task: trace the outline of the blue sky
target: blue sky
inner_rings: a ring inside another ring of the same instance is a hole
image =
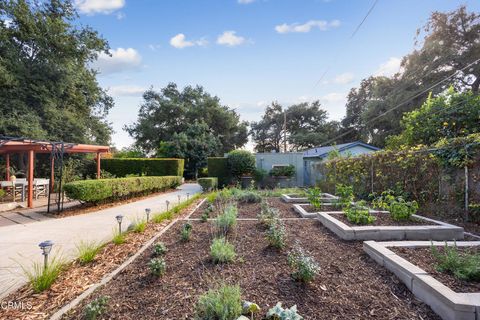
[[[112,57],[101,56],[94,66],[100,71],[99,82],[114,97],[116,105],[108,116],[114,127],[113,143],[120,148],[130,145],[133,141],[122,128],[136,120],[142,92],[151,86],[158,90],[170,82],[176,82],[180,87],[199,84],[212,94],[219,96],[222,103],[236,109],[244,120],[258,120],[267,104],[275,100],[286,105],[303,101],[320,100],[332,119],[341,119],[345,112],[345,98],[350,88],[358,85],[362,78],[375,74],[390,75],[397,71],[401,57],[413,50],[415,31],[426,22],[431,12],[452,10],[465,3],[470,11],[480,11],[480,0],[380,0],[355,37],[350,37],[375,0],[76,0],[81,23],[92,27],[110,42]]]

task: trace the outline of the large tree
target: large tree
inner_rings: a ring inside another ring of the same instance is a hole
[[[98,52],[108,52],[108,43],[89,27],[79,26],[76,20],[77,16],[73,4],[67,0],[30,1],[26,0],[2,0],[0,4],[0,114],[0,134],[14,136],[23,136],[32,138],[58,140],[81,143],[95,143],[106,144],[110,142],[111,129],[105,119],[109,110],[113,105],[113,100],[101,89],[96,80],[96,73],[88,66],[97,58]]]
[[[361,139],[379,146],[383,146],[387,137],[391,135],[399,134],[402,130],[400,123],[404,113],[409,112],[421,106],[431,92],[435,96],[452,86],[460,91],[471,90],[478,94],[480,82],[480,63],[475,61],[480,58],[480,15],[476,13],[468,13],[464,6],[454,11],[446,13],[434,12],[429,19],[425,26],[418,30],[415,43],[419,47],[403,58],[401,65],[401,72],[391,77],[380,76],[367,78],[362,81],[359,88],[352,89],[347,97],[346,115],[342,122],[344,136],[336,142],[348,139],[352,140]]]
[[[315,101],[311,103],[302,103],[292,105],[285,109],[279,104],[274,102],[266,108],[261,120],[257,122],[252,122],[250,131],[252,138],[256,145],[255,149],[260,152],[267,152],[274,151],[279,152],[284,149],[285,136],[287,140],[287,149],[291,151],[297,151],[316,146],[327,140],[337,133],[339,128],[339,123],[335,121],[328,121],[328,116],[326,111],[322,109],[319,101]]]
[[[175,133],[169,141],[161,142],[160,148],[158,149],[157,156],[162,157],[172,157],[185,159],[185,167],[187,175],[196,178],[198,177],[198,170],[207,166],[207,157],[213,155],[217,154],[221,146],[219,139],[212,132],[206,123],[195,120],[193,124],[189,125],[186,129],[180,133]]]
[[[171,146],[175,146],[175,154],[190,154],[189,143],[183,143],[185,136],[181,132],[195,132],[206,127],[209,135],[213,135],[218,141],[218,145],[214,148],[208,148],[208,152],[201,155],[198,161],[192,156],[187,157],[189,164],[187,170],[191,169],[196,172],[199,163],[203,164],[207,156],[222,155],[228,151],[242,147],[248,140],[247,123],[240,120],[240,116],[233,110],[221,104],[219,98],[208,93],[200,86],[193,87],[189,85],[180,91],[175,83],[171,83],[159,91],[151,89],[146,91],[143,96],[144,100],[140,108],[137,121],[124,129],[135,139],[135,144],[148,154],[154,154],[158,153],[171,156],[174,152],[165,153],[165,143]],[[192,138],[187,133],[186,138]],[[187,174],[194,174],[194,172],[187,172]]]

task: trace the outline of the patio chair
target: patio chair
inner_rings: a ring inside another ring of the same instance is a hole
[[[34,181],[34,185],[33,189],[34,193],[34,198],[37,199],[38,199],[39,196],[43,196],[47,197],[48,195],[49,183],[49,179],[35,179]]]
[[[2,187],[6,189],[6,194],[7,196],[11,196],[14,202],[16,201],[17,197],[17,195],[22,195],[22,190],[24,187],[25,186],[16,184],[16,181],[9,181],[5,183],[5,182],[2,183]]]

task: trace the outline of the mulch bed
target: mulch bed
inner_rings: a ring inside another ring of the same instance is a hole
[[[448,273],[438,271],[436,268],[437,260],[432,253],[431,248],[411,248],[393,247],[388,249],[390,249],[413,264],[424,270],[436,279],[454,291],[462,293],[480,293],[480,282],[470,282],[459,279]],[[480,248],[471,248],[469,249],[458,247],[459,252],[465,252],[468,250],[472,252],[480,253]],[[444,250],[442,247],[437,247],[441,254]]]
[[[265,199],[269,205],[273,206],[280,209],[280,214],[281,218],[299,218],[298,214],[293,210],[292,204],[286,203],[282,201],[280,197],[269,197]],[[258,215],[261,211],[261,207],[260,203],[237,203],[238,213],[238,218],[243,219],[247,218],[254,219],[258,218]],[[206,201],[201,207],[192,214],[191,218],[197,219],[201,217],[208,205]],[[209,214],[209,218],[214,218],[221,213],[218,206],[214,205],[215,210]]]
[[[407,220],[397,221],[391,218],[390,214],[386,213],[372,213],[371,215],[376,218],[375,222],[365,226],[411,226],[434,225],[438,225],[436,224],[425,220],[417,219],[412,217],[411,219]],[[347,225],[353,227],[358,225],[352,223],[348,220],[344,214],[333,214],[332,216],[341,221]]]
[[[2,299],[2,301],[17,301],[33,307],[29,310],[5,309],[0,308],[0,319],[46,319],[68,302],[72,300],[94,284],[100,281],[106,274],[110,273],[136,252],[150,239],[156,234],[167,226],[171,221],[166,220],[158,224],[150,223],[143,233],[128,233],[126,237],[126,242],[121,245],[116,245],[112,243],[108,243],[97,255],[94,262],[86,265],[82,265],[75,261],[67,265],[67,269],[62,272],[50,289],[38,294],[34,293],[30,286],[26,285],[22,287],[8,296]],[[183,216],[189,213],[198,202],[196,202],[183,211]]]
[[[287,307],[297,304],[299,312],[306,319],[439,319],[427,306],[415,299],[409,291],[397,278],[364,254],[361,243],[342,242],[315,220],[285,220],[288,237],[288,246],[283,252],[270,248],[265,238],[264,229],[258,221],[238,221],[235,232],[228,237],[235,246],[239,258],[233,264],[215,265],[209,260],[209,247],[214,233],[211,222],[192,221],[193,228],[191,240],[183,243],[179,234],[182,223],[178,223],[160,237],[169,250],[166,254],[167,272],[162,278],[151,276],[147,265],[152,253],[147,251],[119,275],[72,312],[67,319],[81,319],[84,306],[98,296],[110,295],[108,318],[125,319],[192,319],[198,296],[221,282],[239,284],[242,289],[242,298],[259,304],[263,311],[254,319],[261,319],[268,309],[280,301]],[[291,270],[287,262],[287,252],[296,241],[314,256],[321,266],[321,272],[312,283],[306,285],[294,281],[290,275]],[[289,210],[282,206],[282,211]]]

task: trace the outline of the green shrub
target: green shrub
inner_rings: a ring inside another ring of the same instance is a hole
[[[3,198],[4,197],[6,193],[5,190],[1,189],[0,190],[0,198]]]
[[[454,275],[456,278],[467,281],[480,281],[480,253],[473,253],[467,252],[462,254],[458,250],[457,246],[448,246],[446,243],[444,249],[444,254],[439,253],[438,249],[432,245],[432,254],[436,259],[438,263],[436,268],[441,272],[446,272]]]
[[[291,177],[295,175],[295,166],[291,165],[287,165],[289,166],[277,166],[272,168],[269,174],[272,176],[277,177]]]
[[[181,236],[181,239],[184,241],[189,241],[190,239],[192,229],[192,225],[189,223],[185,223],[182,227],[180,232]]]
[[[90,320],[96,320],[106,312],[108,308],[108,302],[110,298],[109,296],[100,296],[85,306],[84,311],[85,319]]]
[[[283,308],[281,302],[278,302],[273,308],[269,309],[269,310],[266,315],[266,319],[281,320],[303,320],[303,317],[298,314],[296,305],[295,305],[290,308]]]
[[[282,220],[281,220],[277,218],[272,220],[271,221],[269,227],[266,233],[266,237],[269,242],[270,246],[271,246],[278,249],[282,249],[285,247],[286,243],[286,237],[285,226]]]
[[[129,226],[130,230],[136,233],[143,233],[145,230],[147,225],[147,221],[144,219],[138,218],[137,216],[132,222],[131,226]]]
[[[270,207],[266,201],[265,201],[261,203],[261,210],[259,214],[258,215],[259,220],[261,224],[268,227],[272,222],[274,219],[278,219],[280,215],[279,214],[279,210],[276,208]]]
[[[83,265],[92,262],[95,258],[95,257],[102,248],[103,244],[93,241],[79,241],[81,242],[75,245],[76,246],[78,261]]]
[[[127,198],[137,195],[151,193],[163,190],[167,188],[173,188],[181,184],[181,177],[177,176],[167,176],[163,177],[144,177],[126,178],[110,179],[88,180],[71,182],[66,184],[64,188],[68,198],[78,200],[84,202],[95,203],[111,201]]]
[[[152,274],[158,277],[164,275],[166,271],[166,263],[164,259],[160,257],[156,258],[153,258],[150,260],[148,265]]]
[[[288,263],[293,269],[292,277],[297,280],[303,282],[308,282],[312,281],[319,272],[320,268],[316,261],[297,244],[288,255]]]
[[[260,203],[262,200],[262,198],[257,192],[253,191],[243,191],[238,197],[237,195],[237,200],[241,203]]]
[[[246,150],[235,150],[228,153],[228,167],[234,177],[239,177],[243,175],[247,175],[252,174],[255,170],[256,165],[255,162],[255,156],[250,152]]]
[[[345,214],[347,218],[347,220],[354,224],[364,225],[371,224],[376,220],[374,216],[373,216],[369,213],[369,209],[365,207],[365,202],[361,201],[356,205],[350,206],[345,209]]]
[[[114,158],[112,159],[102,159],[101,163],[104,170],[109,172],[117,177],[124,177],[128,175],[147,176],[183,176],[184,168],[184,159],[162,158]]]
[[[309,188],[307,191],[307,197],[309,202],[314,208],[319,209],[322,205],[321,196],[322,198],[322,193],[320,189],[318,188]]]
[[[196,306],[196,319],[208,320],[233,320],[238,318],[242,313],[241,288],[237,285],[235,286],[223,285],[216,289],[212,289],[200,296]]]
[[[218,186],[218,178],[216,177],[208,177],[204,178],[199,178],[197,179],[197,183],[201,186],[203,191],[206,192],[210,191],[217,188]]]
[[[227,263],[231,262],[235,259],[236,255],[234,246],[230,243],[224,238],[217,238],[213,239],[210,249],[211,256],[214,263]]]
[[[22,266],[23,271],[27,278],[32,288],[35,293],[39,293],[45,290],[50,288],[57,278],[65,266],[65,262],[61,259],[56,256],[52,255],[49,259],[46,269],[43,264],[44,263],[34,262],[31,269]]]
[[[392,202],[389,207],[389,209],[391,216],[394,220],[408,220],[410,219],[412,215],[416,213],[418,209],[418,204],[416,201],[406,202],[403,198],[399,197],[396,201]]]
[[[153,254],[157,256],[161,256],[165,254],[168,250],[166,246],[163,242],[157,242],[153,247]]]
[[[125,233],[124,232],[120,233],[117,230],[114,234],[112,241],[115,245],[120,245],[124,243],[125,243],[126,239]]]
[[[210,177],[218,177],[218,183],[219,187],[224,187],[230,183],[231,179],[231,174],[228,168],[228,159],[225,157],[211,157],[207,159],[208,167],[208,172]]]
[[[215,202],[218,195],[218,192],[210,192],[207,196],[206,198],[208,203],[211,205],[213,205]]]
[[[238,210],[236,206],[231,204],[227,206],[222,214],[218,215],[216,220],[215,221],[216,226],[220,234],[226,234],[236,225],[237,221]]]
[[[339,204],[341,205],[342,209],[345,209],[351,206],[351,204],[354,200],[353,186],[349,185],[337,184],[336,187],[336,194],[339,198]]]

